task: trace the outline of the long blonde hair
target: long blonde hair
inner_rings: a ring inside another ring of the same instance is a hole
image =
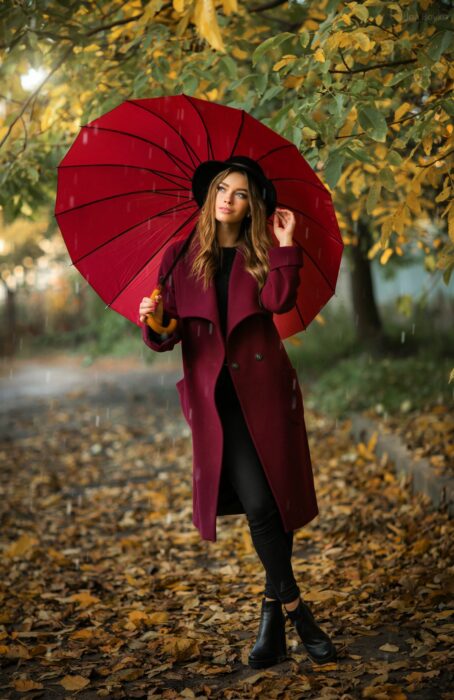
[[[236,171],[244,174],[248,180],[250,211],[251,217],[244,217],[241,223],[238,247],[243,251],[245,258],[245,269],[256,278],[261,291],[269,271],[268,249],[274,245],[266,223],[266,206],[257,183],[253,177],[249,177],[248,173],[237,166],[227,168],[214,177],[210,185],[188,250],[195,250],[198,244],[201,248],[194,258],[191,270],[192,274],[203,281],[203,289],[206,290],[214,276],[217,268],[220,255],[220,248],[216,235],[216,223],[215,214],[217,187],[229,173]]]

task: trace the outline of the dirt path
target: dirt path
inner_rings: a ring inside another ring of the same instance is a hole
[[[0,413],[70,394],[75,395],[80,392],[93,397],[108,387],[112,389],[116,387],[121,391],[125,391],[143,386],[173,386],[182,374],[181,362],[170,357],[157,358],[152,364],[147,364],[139,359],[131,358],[114,358],[104,357],[96,359],[93,363],[85,365],[83,357],[57,354],[29,359],[4,360],[0,366]]]
[[[332,636],[338,650],[338,662],[325,667],[311,664],[293,628],[287,623],[288,661],[259,673],[247,666],[247,656],[257,632],[264,573],[253,547],[244,515],[219,518],[217,543],[202,541],[192,523],[192,456],[190,432],[182,416],[174,383],[182,371],[166,362],[143,367],[140,363],[106,360],[84,369],[75,359],[47,360],[19,363],[2,374],[1,391],[15,404],[1,414],[0,455],[0,665],[0,698],[68,698],[76,689],[79,698],[209,698],[213,700],[281,699],[346,700],[369,698],[388,700],[447,700],[452,684],[452,654],[451,555],[452,523],[398,481],[384,460],[352,440],[348,421],[333,421],[308,409],[305,413],[321,515],[295,535],[293,565],[302,593],[322,627]]]

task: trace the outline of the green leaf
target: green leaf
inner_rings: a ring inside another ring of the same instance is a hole
[[[397,151],[393,150],[389,150],[388,155],[388,160],[391,165],[399,166],[402,162],[402,158],[400,154]]]
[[[332,151],[329,156],[326,165],[324,169],[324,176],[326,181],[330,188],[334,188],[341,174],[345,158],[343,153],[339,151]]]
[[[375,159],[368,155],[364,148],[357,147],[353,147],[347,146],[344,150],[345,153],[351,155],[353,161],[359,160],[359,161],[371,164],[375,164]]]
[[[393,173],[389,167],[385,167],[380,171],[379,176],[380,182],[385,186],[388,191],[394,191],[396,186],[394,177]]]
[[[237,65],[235,61],[229,56],[224,56],[220,59],[219,64],[220,68],[224,70],[222,71],[231,79],[237,79]]]
[[[449,31],[439,32],[432,37],[427,50],[428,55],[435,61],[438,61],[443,53],[448,52],[448,48],[449,49],[454,38],[454,33]]]
[[[412,78],[414,74],[414,68],[410,69],[407,69],[399,72],[395,74],[387,84],[387,86],[393,86],[398,84],[404,80],[408,78]]]
[[[257,62],[261,60],[270,50],[278,47],[285,41],[290,38],[294,38],[296,36],[294,34],[287,32],[283,32],[285,33],[278,34],[269,38],[260,44],[254,51],[252,55],[252,65],[255,66]]]
[[[364,107],[361,107],[358,112],[358,119],[361,126],[368,135],[375,140],[381,142],[385,142],[388,127],[387,126],[386,120],[382,113],[373,106],[368,106]]]

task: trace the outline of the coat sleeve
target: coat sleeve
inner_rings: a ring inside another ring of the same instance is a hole
[[[289,311],[295,306],[297,298],[297,293],[300,282],[299,271],[303,264],[303,251],[299,246],[295,245],[283,246],[273,247],[269,249],[269,258],[270,268],[268,276],[262,289],[259,298],[262,307],[271,312],[277,314],[282,314]]]
[[[153,350],[159,352],[170,351],[177,343],[181,341],[181,321],[179,318],[176,305],[173,281],[173,271],[167,279],[162,292],[162,298],[164,310],[163,317],[163,322],[165,326],[171,318],[177,318],[178,324],[173,332],[169,334],[160,334],[154,331],[146,322],[142,324],[142,338],[146,345]],[[167,272],[174,258],[176,251],[174,247],[169,246],[163,256],[159,270],[158,279]]]

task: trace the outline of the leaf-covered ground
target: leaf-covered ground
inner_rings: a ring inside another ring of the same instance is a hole
[[[263,671],[252,670],[246,660],[257,633],[264,573],[250,539],[245,515],[218,518],[218,542],[202,541],[191,521],[191,437],[180,410],[173,380],[161,384],[102,385],[98,394],[88,396],[81,392],[15,408],[2,423],[1,472],[0,697],[81,698],[283,698],[426,700],[451,697],[454,630],[452,524],[445,514],[432,511],[425,497],[411,497],[405,481],[397,481],[386,461],[377,462],[372,445],[357,445],[350,439],[347,422],[333,421],[306,408],[306,418],[321,515],[295,534],[293,562],[297,580],[320,625],[331,635],[338,649],[339,661],[324,667],[312,664],[287,620],[288,661]]]

